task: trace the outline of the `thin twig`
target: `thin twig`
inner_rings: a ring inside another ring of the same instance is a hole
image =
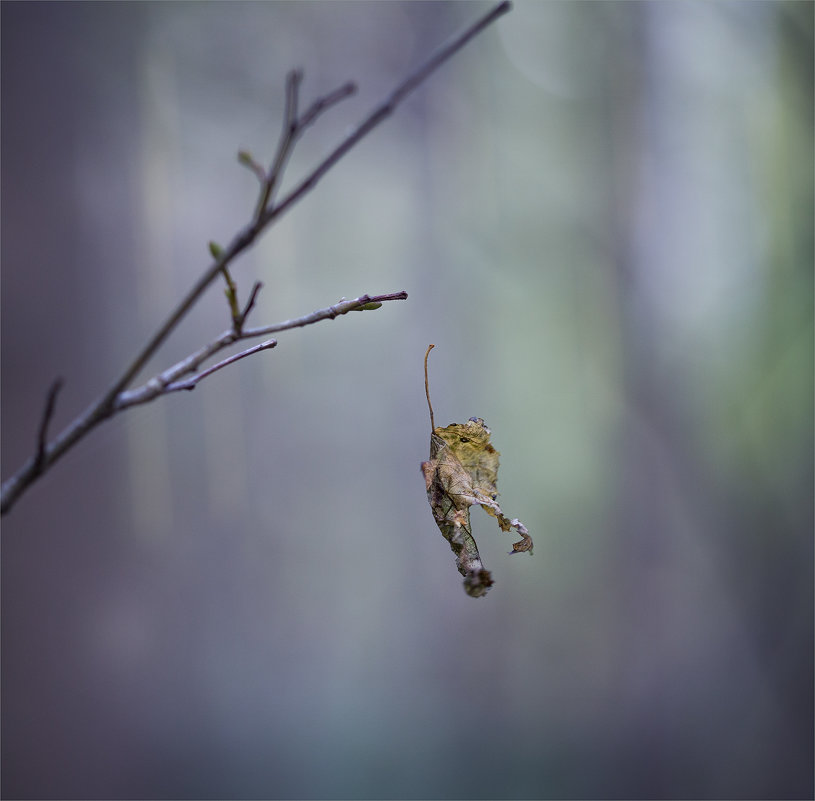
[[[48,392],[38,432],[37,445],[34,468],[37,473],[41,472],[45,461],[46,453],[48,427],[55,411],[57,397],[63,385],[63,379],[59,376],[51,385]]]
[[[277,340],[268,340],[239,353],[229,357],[201,372],[187,380],[170,384],[164,388],[166,393],[182,390],[193,390],[201,380],[207,377],[213,373],[231,364],[255,353],[265,350],[273,348],[277,345]]]
[[[292,70],[287,74],[286,83],[284,120],[277,149],[271,166],[262,183],[260,195],[255,210],[255,223],[259,223],[263,214],[272,198],[277,184],[281,178],[289,155],[295,142],[297,129],[297,113],[299,88],[303,75],[302,70]]]
[[[197,370],[201,364],[222,350],[232,345],[240,338],[251,338],[253,334],[244,332],[239,338],[233,329],[229,329],[214,340],[175,364],[150,379],[142,385],[129,390],[122,391],[117,397],[115,403],[115,412],[119,412],[131,406],[147,403],[166,393],[168,386],[178,381],[184,376]]]
[[[253,336],[264,335],[309,325],[327,319],[333,319],[348,312],[357,310],[369,304],[380,303],[397,300],[407,300],[407,292],[400,292],[374,296],[363,295],[353,300],[343,300],[334,305],[313,312],[304,316],[258,329],[251,329],[244,332],[246,336]]]
[[[298,120],[297,127],[298,138],[306,128],[315,122],[320,115],[342,100],[356,93],[357,89],[357,85],[353,82],[348,82],[331,93],[315,101],[305,114]]]
[[[285,129],[292,131],[296,128],[298,116],[299,87],[303,79],[303,69],[291,70],[287,77],[286,91],[285,122]]]
[[[350,301],[344,300],[333,306],[318,310],[302,317],[269,326],[243,330],[239,334],[233,329],[225,330],[214,340],[150,379],[141,386],[122,392],[117,396],[115,410],[117,412],[136,405],[147,403],[174,389],[183,389],[188,387],[180,386],[183,377],[198,370],[204,362],[222,350],[240,341],[312,324],[360,309],[371,303],[379,303],[407,299],[407,292],[400,292],[371,296],[366,294]]]
[[[301,118],[298,117],[299,88],[303,78],[302,70],[292,70],[287,74],[286,93],[286,106],[284,116],[284,122],[276,154],[262,188],[255,215],[256,223],[261,224],[263,215],[273,202],[289,157],[296,143],[307,127],[314,123],[320,115],[344,99],[352,95],[358,90],[355,82],[348,82],[327,95],[316,100]]]
[[[376,107],[362,123],[353,131],[293,190],[279,203],[265,212],[261,221],[264,226],[281,215],[316,185],[319,180],[349,151],[372,130],[394,112],[398,105],[430,75],[473,38],[502,15],[509,12],[512,6],[510,0],[504,0],[476,23],[442,47],[435,54],[397,86],[382,104]]]
[[[262,282],[256,281],[253,287],[246,305],[241,315],[241,329],[242,326],[255,304],[257,296],[263,286]]]
[[[253,244],[262,232],[317,184],[320,179],[347,153],[372,130],[394,112],[398,105],[442,64],[489,25],[511,9],[510,0],[504,0],[461,34],[453,39],[398,85],[386,99],[371,113],[279,203],[259,204],[251,222],[234,236],[228,247],[216,257],[137,354],[103,394],[69,424],[42,452],[31,457],[13,476],[3,483],[0,493],[0,513],[6,513],[29,485],[90,431],[121,408],[118,397],[129,385],[222,270]],[[301,130],[316,119],[323,111],[353,91],[349,83],[314,103],[301,119]],[[273,183],[278,186],[292,142],[291,134],[280,139],[287,142]],[[291,79],[291,101],[286,123],[289,128],[296,113],[294,85],[300,79]],[[239,161],[254,170],[255,162],[245,153],[239,155]],[[269,189],[268,198],[273,198],[274,185]]]

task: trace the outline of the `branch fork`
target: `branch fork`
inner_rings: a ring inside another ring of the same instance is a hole
[[[360,297],[350,301],[346,300],[296,319],[256,329],[245,329],[246,319],[254,307],[261,285],[255,284],[243,309],[239,306],[236,286],[228,270],[229,265],[284,213],[313,188],[328,171],[369,133],[391,115],[410,94],[445,62],[488,26],[512,8],[509,0],[503,0],[480,19],[446,44],[407,77],[298,184],[279,202],[276,197],[292,150],[307,128],[329,109],[356,92],[356,84],[348,82],[313,102],[303,114],[299,113],[299,90],[304,77],[301,69],[289,72],[286,79],[285,114],[277,149],[268,169],[264,169],[246,150],[238,152],[238,161],[255,175],[261,187],[251,221],[237,233],[225,250],[215,243],[210,243],[211,263],[158,329],[108,389],[48,443],[48,430],[62,383],[60,378],[49,389],[40,422],[34,455],[0,487],[0,514],[5,514],[28,487],[66,452],[103,421],[130,406],[146,402],[173,391],[193,389],[205,377],[250,355],[276,346],[275,340],[268,340],[197,373],[202,363],[224,348],[241,340],[335,318],[348,312],[375,309],[386,302],[407,299],[407,292]],[[135,389],[127,388],[219,274],[224,277],[232,325],[230,329],[180,362]]]

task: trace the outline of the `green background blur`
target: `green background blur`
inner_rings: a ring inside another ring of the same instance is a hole
[[[410,300],[279,335],[279,346],[210,377],[195,393],[174,395],[106,422],[31,489],[2,522],[2,789],[4,797],[287,798],[812,798],[813,784],[813,9],[812,3],[520,3],[470,44],[345,159],[234,268],[244,299],[254,279],[265,283],[251,321],[268,325],[360,294],[407,290]],[[354,78],[361,91],[322,118],[296,149],[286,183],[291,186],[436,46],[490,8],[482,3],[2,3],[2,472],[5,479],[31,454],[46,389],[57,374],[66,377],[53,428],[63,426],[108,385],[208,264],[207,240],[226,244],[252,213],[257,184],[234,156],[240,147],[267,161],[278,139],[286,71],[304,68],[302,105]],[[506,556],[512,539],[478,511],[474,533],[496,582],[485,600],[469,599],[427,504],[419,465],[430,447],[421,358],[432,341],[431,382],[437,425],[483,416],[502,455],[499,488],[505,513],[522,518],[536,542],[534,556]],[[152,363],[146,378],[229,327],[221,287],[213,287]]]

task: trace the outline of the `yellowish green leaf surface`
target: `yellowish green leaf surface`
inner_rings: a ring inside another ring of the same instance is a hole
[[[436,523],[455,554],[457,568],[464,577],[465,592],[474,597],[482,597],[493,583],[490,572],[485,569],[471,531],[470,506],[480,505],[487,513],[496,518],[502,531],[517,530],[523,539],[513,544],[513,552],[532,552],[532,540],[525,526],[518,519],[508,520],[497,501],[497,475],[499,464],[499,453],[490,442],[490,430],[481,418],[471,418],[465,423],[432,428],[429,460],[422,463],[428,499]],[[425,355],[425,376],[432,427],[433,417],[427,384],[427,358],[432,344]]]

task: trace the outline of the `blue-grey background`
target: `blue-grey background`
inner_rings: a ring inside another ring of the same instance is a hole
[[[410,300],[282,334],[279,346],[209,378],[194,392],[164,399],[106,422],[34,486],[2,522],[2,792],[15,798],[798,798],[813,793],[813,235],[813,5],[809,3],[520,3],[460,53],[340,164],[234,267],[243,298],[256,278],[266,283],[253,316],[256,325],[278,322],[362,293],[408,291]],[[269,160],[279,133],[286,70],[304,68],[303,105],[353,77],[361,89],[312,128],[291,159],[289,187],[436,46],[490,8],[483,3],[2,3],[2,473],[5,478],[31,453],[46,388],[57,374],[66,378],[53,426],[63,426],[110,383],[208,263],[207,240],[226,242],[251,214],[257,186],[234,157],[240,147]],[[536,543],[534,556],[507,556],[511,539],[479,511],[474,532],[497,583],[483,601],[468,598],[429,510],[419,469],[430,442],[420,362],[429,342],[437,424],[483,416],[503,457],[499,484],[503,508],[526,523]],[[214,287],[151,364],[145,379],[229,326],[221,287]]]

